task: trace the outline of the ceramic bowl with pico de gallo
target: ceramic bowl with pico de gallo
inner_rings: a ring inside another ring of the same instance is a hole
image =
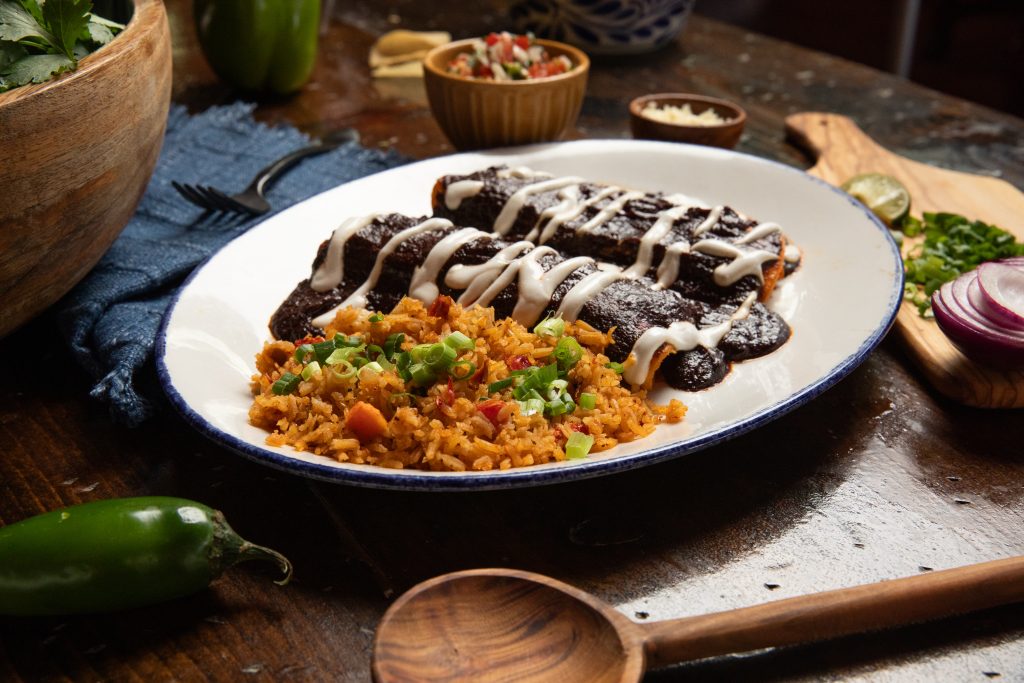
[[[449,63],[447,72],[459,76],[497,81],[516,80],[527,80],[551,77],[571,71],[576,66],[566,54],[552,56],[543,45],[538,44],[533,34],[516,35],[506,32],[492,33],[481,39],[473,39],[472,52],[459,52]]]
[[[582,105],[590,63],[586,54],[579,49],[563,43],[503,32],[455,42],[433,49],[424,59],[425,84],[432,111],[439,125],[454,146],[459,149],[474,149],[520,145],[561,139],[573,128]]]

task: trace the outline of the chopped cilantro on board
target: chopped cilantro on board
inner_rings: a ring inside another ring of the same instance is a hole
[[[930,316],[930,295],[943,284],[977,267],[981,263],[1024,254],[1024,244],[1016,242],[1014,236],[1001,228],[955,214],[924,212],[923,221],[907,216],[900,227],[907,238],[924,234],[924,241],[911,247],[904,258],[907,286],[905,297],[915,305],[922,316]]]
[[[42,83],[61,73],[75,69],[79,59],[109,42],[125,26],[92,14],[91,0],[0,0],[0,92],[31,83]]]

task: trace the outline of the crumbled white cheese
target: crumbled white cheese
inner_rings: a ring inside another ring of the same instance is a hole
[[[698,114],[693,112],[688,102],[681,107],[670,105],[660,107],[656,104],[650,103],[640,112],[644,117],[661,122],[697,126],[709,126],[725,124],[728,120],[722,117],[711,107]]]

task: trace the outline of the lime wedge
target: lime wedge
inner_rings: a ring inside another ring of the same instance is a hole
[[[899,225],[902,220],[909,214],[911,200],[908,190],[897,180],[890,176],[877,173],[868,173],[855,176],[842,184],[842,189],[863,203],[877,216],[889,226]]]

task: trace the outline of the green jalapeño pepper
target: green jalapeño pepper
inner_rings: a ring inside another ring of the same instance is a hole
[[[268,91],[279,94],[286,94],[299,89],[308,79],[315,63],[320,12],[320,0],[194,0],[194,15],[201,46],[209,63],[220,78],[241,89],[251,91]]]
[[[165,497],[146,497],[104,500],[65,508],[0,528],[0,614],[25,616],[104,612],[153,604],[199,591],[230,566],[249,560],[268,560],[277,563],[284,574],[282,585],[291,577],[291,564],[282,555],[243,540],[231,529],[221,513],[194,501]]]

